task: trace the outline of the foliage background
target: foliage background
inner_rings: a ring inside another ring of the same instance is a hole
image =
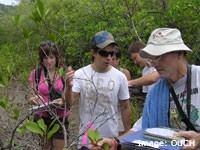
[[[200,44],[200,24],[199,20],[200,16],[200,0],[113,0],[69,0],[65,1],[47,0],[40,0],[44,5],[43,11],[48,13],[41,21],[33,20],[34,16],[37,12],[37,8],[36,8],[38,1],[34,0],[21,0],[18,6],[12,7],[1,5],[0,14],[0,53],[1,57],[0,62],[0,83],[6,85],[13,79],[26,82],[30,72],[37,64],[37,48],[40,42],[44,40],[50,39],[56,43],[59,43],[62,47],[64,57],[67,65],[72,65],[75,70],[91,62],[89,43],[89,41],[93,34],[101,30],[107,30],[113,34],[123,53],[123,56],[121,62],[121,66],[130,70],[133,78],[140,76],[140,68],[134,65],[127,54],[128,46],[134,41],[139,39],[146,43],[151,32],[153,30],[160,27],[175,27],[181,30],[183,39],[188,46],[193,49],[193,53],[188,56],[190,63],[198,63]],[[21,16],[17,23],[13,21],[13,17],[17,17]]]

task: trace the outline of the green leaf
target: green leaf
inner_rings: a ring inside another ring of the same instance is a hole
[[[2,77],[2,81],[4,85],[8,85],[9,81],[8,77],[4,75]]]
[[[59,118],[55,118],[51,123],[49,126],[49,128],[53,127],[51,126],[54,125],[55,121]]]
[[[24,135],[24,134],[26,130],[23,128],[17,128],[17,130],[16,130],[19,134]]]
[[[60,77],[63,75],[64,71],[63,67],[59,69],[58,73]]]
[[[94,135],[95,139],[96,142],[100,140],[98,139],[100,139],[98,130],[94,130],[94,134],[95,136]]]
[[[37,7],[36,9],[38,14],[42,20],[42,15],[39,8]]]
[[[20,15],[17,15],[12,17],[12,21],[15,26],[19,26],[22,22],[24,18]]]
[[[8,99],[10,98],[6,97],[1,101],[0,102],[0,106],[4,108],[6,110],[8,110],[9,106],[8,101],[10,100]]]
[[[99,131],[97,130],[88,129],[87,133],[88,135],[88,137],[91,142],[92,143],[96,143],[102,140],[103,139],[99,137]],[[109,150],[109,145],[108,144],[104,144],[103,149],[105,150]]]
[[[96,143],[102,140],[103,139],[99,137],[99,131],[97,130],[88,129],[87,133],[88,135],[88,137],[92,143]],[[104,150],[109,150],[109,145],[108,144],[104,144],[103,149]]]
[[[107,143],[103,145],[103,150],[109,150],[109,146],[108,143]]]
[[[49,13],[50,10],[48,8],[44,15],[45,19]]]
[[[14,107],[14,103],[15,97],[12,97],[9,101],[10,103],[9,104],[10,108]]]
[[[103,138],[99,138],[96,142],[98,142],[102,140],[103,140]]]
[[[2,88],[6,87],[4,85],[0,83],[0,87]]]
[[[45,123],[43,119],[39,119],[37,122],[38,126],[46,133],[47,129],[47,125]]]
[[[42,137],[44,134],[44,133],[37,124],[37,123],[31,121],[27,121],[26,126],[26,128],[30,131],[34,133],[40,134]]]
[[[43,18],[45,13],[44,12],[44,3],[43,5],[42,1],[38,0],[36,4],[36,8],[38,13],[41,18]]]
[[[32,32],[29,32],[29,30],[25,28],[21,30],[23,30],[23,35],[25,39],[27,39],[31,36]]]
[[[6,68],[7,72],[10,74],[11,71],[10,66],[9,64]]]
[[[0,106],[4,108],[5,110],[6,106],[5,103],[2,101],[0,101]]]
[[[31,19],[37,23],[38,22],[39,24],[42,20],[42,19],[37,12],[33,12],[31,16],[30,17]]]
[[[91,142],[91,143],[95,143],[96,141],[96,137],[95,133],[96,135],[95,130],[90,129],[89,128],[87,132],[88,136],[88,137]],[[97,132],[98,132],[98,131],[97,130]]]
[[[50,139],[55,132],[57,132],[60,127],[59,124],[55,124],[52,129],[48,132],[47,137],[47,139]]]
[[[6,108],[10,107],[9,106],[9,97],[8,96],[6,97],[5,98],[4,100]]]
[[[13,119],[18,120],[20,114],[20,110],[18,109],[13,109],[13,113],[14,113]]]

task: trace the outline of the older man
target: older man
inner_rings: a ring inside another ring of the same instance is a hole
[[[193,65],[188,65],[186,59],[186,52],[191,52],[191,49],[186,46],[182,40],[180,31],[178,29],[164,28],[160,28],[153,31],[149,39],[148,44],[141,52],[140,55],[144,58],[148,59],[149,63],[154,67],[155,67],[161,78],[161,79],[152,89],[148,95],[146,101],[143,111],[143,115],[142,128],[147,128],[151,127],[164,126],[187,130],[185,129],[200,130],[200,120],[199,115],[200,105],[199,101],[200,97],[200,92],[199,94],[200,86],[199,78],[200,72],[200,67]]]
[[[180,31],[178,29],[168,28],[158,28],[152,32],[148,41],[147,45],[140,53],[141,57],[147,59],[152,66],[155,67],[161,78],[149,92],[148,91],[147,97],[143,111],[142,122],[142,129],[162,126],[176,128],[184,130],[189,130],[200,131],[200,101],[199,103],[200,95],[200,67],[193,65],[188,65],[186,59],[186,53],[192,51],[184,43],[182,39]],[[99,149],[105,143],[109,144],[111,148],[114,148],[116,142],[117,141],[105,138],[95,146],[92,148]]]

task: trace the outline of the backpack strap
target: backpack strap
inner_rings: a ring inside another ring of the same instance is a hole
[[[65,81],[63,77],[61,77],[61,78],[63,85],[63,89],[65,89]],[[65,66],[67,65],[63,66],[63,71],[65,72],[67,70],[67,66]]]
[[[41,71],[41,67],[37,67],[35,70],[35,76],[36,88],[37,92],[38,91],[38,87],[40,80]],[[65,87],[65,82],[63,77],[61,77],[61,78],[63,85],[63,90]],[[63,68],[64,72],[67,68],[65,65]],[[45,71],[45,76],[47,76],[47,71]]]
[[[190,114],[191,98],[191,66],[189,65],[187,65],[187,82],[186,80],[187,88],[187,112],[188,116],[185,114],[183,110],[177,97],[173,87],[171,85],[170,87],[170,91],[172,95],[173,99],[175,103],[179,113],[182,118],[181,120],[186,124],[187,128],[186,130],[192,130],[198,132],[191,122],[190,121]]]
[[[37,67],[35,70],[35,77],[36,89],[38,92],[38,87],[40,80],[41,71],[41,67]]]
[[[179,113],[181,117],[181,121],[182,121],[186,124],[187,128],[187,130],[192,130],[198,132],[188,118],[184,112],[179,102],[175,92],[172,86],[170,86],[170,91],[172,95],[173,99],[175,103]]]

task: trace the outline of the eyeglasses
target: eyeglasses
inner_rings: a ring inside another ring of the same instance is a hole
[[[152,65],[153,63],[153,65],[158,64],[160,60],[162,57],[163,56],[159,56],[155,59],[146,59],[147,62]]]
[[[108,52],[108,51],[101,50],[97,52],[100,54],[98,55],[101,55],[103,57],[108,57],[110,54],[112,58],[115,52],[113,51]]]

